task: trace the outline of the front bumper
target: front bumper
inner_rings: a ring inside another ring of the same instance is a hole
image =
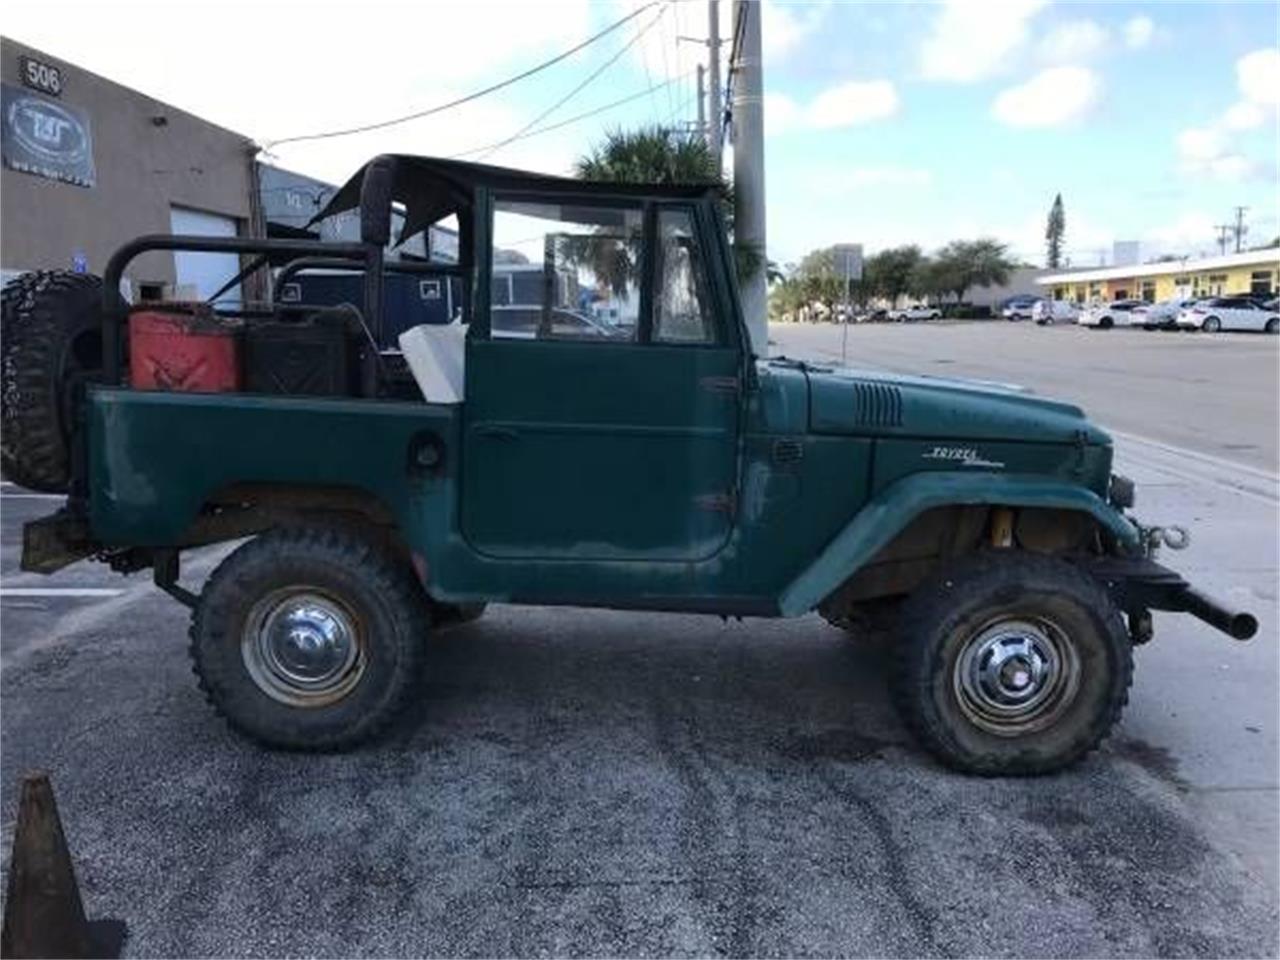
[[[1136,623],[1149,623],[1150,610],[1158,610],[1188,613],[1233,638],[1242,641],[1252,638],[1257,632],[1258,622],[1252,614],[1233,609],[1196,589],[1179,574],[1147,557],[1101,557],[1090,562],[1088,571],[1107,588],[1117,606],[1128,615],[1132,632]]]

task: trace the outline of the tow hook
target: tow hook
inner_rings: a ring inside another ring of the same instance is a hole
[[[1139,525],[1139,532],[1144,551],[1147,556],[1154,556],[1158,548],[1162,546],[1175,551],[1185,550],[1190,544],[1190,534],[1187,529],[1179,525],[1157,526],[1148,527]]]

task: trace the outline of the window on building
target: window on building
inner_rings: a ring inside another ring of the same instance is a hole
[[[1148,303],[1154,303],[1156,298],[1156,285],[1154,281],[1143,281],[1141,284],[1141,299]]]
[[[1116,288],[1113,292],[1113,301],[1125,300],[1129,299],[1129,291],[1125,288]]]
[[[1250,293],[1254,295],[1265,296],[1270,296],[1273,290],[1272,279],[1272,273],[1269,271],[1256,271],[1251,274],[1250,287]]]
[[[697,247],[692,217],[688,209],[662,209],[658,218],[659,258],[659,275],[655,295],[653,340],[657,342],[678,343],[714,343],[717,338],[716,328],[707,293],[706,278],[701,257]]]
[[[636,339],[642,271],[642,216],[641,207],[576,205],[499,200],[494,207],[490,283],[490,325],[493,338],[536,339],[563,339],[616,342]]]

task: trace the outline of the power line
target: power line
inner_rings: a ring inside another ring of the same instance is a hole
[[[267,142],[263,149],[273,148],[286,144],[340,137],[382,129],[430,116],[475,100],[525,79],[560,62],[615,31],[660,1],[651,0],[582,42],[550,59],[509,78],[457,99],[427,109],[384,121],[337,130],[289,137]]]
[[[556,123],[528,131],[516,139],[526,139],[564,127],[650,95],[656,90],[685,78],[687,74],[680,77],[675,77],[654,86],[642,89],[630,95],[576,115]],[[452,155],[449,159],[457,159],[490,151],[498,147],[515,141],[510,138],[506,138],[493,144],[474,148]]]
[[[480,160],[497,150],[520,138],[544,119],[575,96],[610,67],[655,26],[665,13],[665,5],[655,17],[639,30],[633,38],[574,88],[510,137],[500,142],[481,155]]]

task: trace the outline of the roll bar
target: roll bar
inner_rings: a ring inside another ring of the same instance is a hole
[[[389,242],[395,160],[390,157],[381,157],[367,165],[362,182],[360,203],[361,241],[357,243],[331,243],[307,240],[232,238],[158,234],[141,236],[125,244],[113,253],[104,272],[103,313],[104,379],[110,385],[121,384],[121,331],[129,309],[118,291],[125,267],[141,253],[154,250],[176,250],[246,254],[290,254],[303,257],[314,256],[349,264],[364,271],[364,313],[376,343],[381,341],[384,247]]]

